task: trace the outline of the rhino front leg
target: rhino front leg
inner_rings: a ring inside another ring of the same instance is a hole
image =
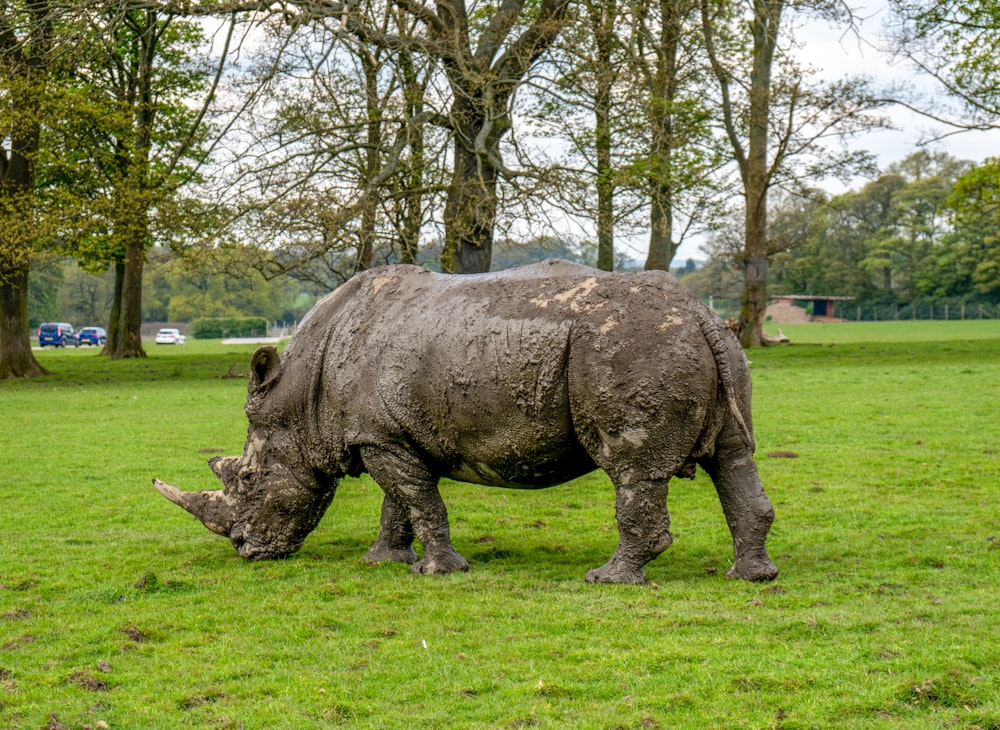
[[[372,564],[387,562],[397,562],[411,564],[417,562],[418,558],[412,546],[414,533],[408,510],[400,505],[385,493],[381,509],[379,536],[362,559]]]
[[[720,448],[715,457],[702,464],[714,482],[732,535],[734,546],[734,563],[726,573],[726,577],[754,581],[774,580],[779,572],[766,550],[765,541],[775,515],[773,507],[762,486],[751,451],[747,448],[740,448],[729,451]]]
[[[606,564],[587,573],[585,581],[593,583],[612,583],[635,584],[646,582],[642,567],[669,547],[673,539],[670,530],[670,520],[666,505],[669,479],[638,480],[630,484],[627,477],[620,476],[615,479],[616,503],[616,516],[620,539],[612,558]]]
[[[414,534],[424,547],[424,557],[412,564],[411,571],[415,573],[446,573],[468,569],[469,564],[451,545],[447,510],[438,490],[437,480],[421,461],[401,447],[378,448],[368,447],[361,450],[361,456],[368,472],[382,488],[393,507],[407,515]]]

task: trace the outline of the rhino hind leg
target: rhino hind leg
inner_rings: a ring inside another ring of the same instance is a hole
[[[775,515],[773,507],[762,486],[752,454],[748,448],[737,448],[730,451],[721,448],[714,458],[704,461],[703,466],[712,479],[719,496],[733,540],[734,548],[734,563],[726,573],[726,577],[751,581],[768,581],[777,577],[779,570],[768,555],[765,545],[766,538]]]
[[[363,558],[365,562],[372,564],[394,562],[412,564],[417,562],[418,557],[412,546],[414,533],[408,510],[400,505],[386,494],[383,499],[381,510],[379,536]]]
[[[447,510],[437,486],[437,480],[418,459],[401,448],[382,448],[368,447],[360,451],[366,470],[381,487],[391,504],[390,509],[400,511],[396,516],[408,515],[408,525],[425,550],[423,557],[411,564],[411,573],[437,574],[468,570],[469,562],[455,551],[451,544]],[[405,529],[397,527],[386,539],[405,540]],[[369,554],[379,545],[378,539]]]
[[[670,530],[670,520],[666,505],[669,478],[628,481],[626,477],[618,477],[614,479],[616,496],[616,519],[618,524],[620,540],[612,557],[605,565],[587,572],[586,581],[592,583],[608,583],[637,584],[645,582],[645,574],[641,568],[669,547],[673,540]]]

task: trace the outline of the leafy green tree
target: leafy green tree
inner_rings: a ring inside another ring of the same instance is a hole
[[[906,303],[921,293],[931,293],[937,288],[935,282],[938,272],[935,265],[936,254],[940,251],[950,230],[944,205],[955,180],[965,164],[944,153],[934,153],[921,150],[889,167],[889,174],[899,174],[906,183],[892,193],[888,213],[881,227],[868,240],[868,255],[859,263],[863,269],[880,274],[882,288]]]
[[[46,116],[49,112],[50,76],[56,58],[58,17],[53,2],[29,1],[0,4],[0,138],[5,141],[0,147],[0,378],[37,376],[45,373],[32,354],[28,327],[29,273],[37,250],[43,245],[48,221],[44,217],[37,188],[38,158]]]
[[[560,161],[555,189],[561,207],[572,217],[595,221],[598,245],[597,268],[615,268],[615,237],[648,230],[646,269],[667,269],[680,242],[714,213],[710,197],[721,196],[717,170],[721,163],[720,147],[708,122],[709,111],[705,102],[704,65],[698,47],[697,5],[692,2],[633,3],[592,1],[578,4],[575,21],[567,26],[533,84],[540,91],[534,120],[542,134],[559,141]]]
[[[891,194],[905,183],[900,175],[887,175],[866,185],[859,191],[851,191],[827,200],[818,200],[811,211],[807,239],[802,246],[774,255],[771,279],[776,291],[783,293],[868,297],[875,291],[871,274],[860,267],[859,263],[868,253],[868,242],[887,222],[891,209]],[[775,213],[779,219],[784,216],[780,209]]]
[[[251,268],[239,277],[219,275],[214,270],[224,268],[221,263],[209,268],[176,256],[162,249],[154,249],[150,254],[150,272],[146,282],[146,300],[145,318],[150,321],[190,322],[199,317],[227,317],[260,316],[272,322],[293,322],[301,318],[315,300],[315,296],[301,297],[305,293],[303,285],[288,275],[267,279]],[[236,256],[234,251],[219,251],[218,256]]]
[[[143,275],[146,253],[158,228],[183,229],[185,206],[177,204],[177,191],[197,179],[194,171],[203,153],[199,146],[204,138],[200,108],[192,108],[191,100],[209,87],[209,70],[199,63],[199,52],[206,42],[199,25],[148,9],[130,9],[107,5],[90,18],[95,30],[86,54],[89,61],[78,69],[78,80],[92,93],[98,134],[87,135],[87,146],[103,184],[91,213],[104,222],[106,235],[94,235],[77,249],[77,255],[95,265],[110,258],[116,269],[116,293],[104,353],[116,359],[145,356],[141,339]]]
[[[977,293],[995,302],[1000,301],[1000,218],[1000,158],[991,158],[971,168],[958,178],[946,203],[953,216],[955,227],[955,237],[941,261],[948,293],[953,294],[965,288],[960,285],[968,281]]]
[[[644,113],[637,121],[639,139],[648,140],[646,152],[633,163],[633,170],[640,178],[649,201],[649,246],[644,268],[668,270],[686,230],[720,212],[720,198],[729,192],[717,173],[727,156],[722,153],[723,140],[713,134],[711,119],[713,111],[706,102],[708,78],[701,48],[699,0],[662,0],[658,3],[637,2],[633,5],[636,27],[633,55],[629,58],[644,99]],[[679,225],[685,217],[688,226]]]

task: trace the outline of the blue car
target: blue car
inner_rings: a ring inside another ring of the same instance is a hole
[[[91,326],[82,328],[79,332],[79,343],[82,345],[86,344],[88,345],[103,346],[107,340],[106,331],[104,328]]]
[[[52,322],[50,323],[42,323],[39,328],[38,335],[39,346],[43,348],[46,346],[65,347],[69,344],[79,348],[80,343],[79,337],[72,324],[61,322]]]

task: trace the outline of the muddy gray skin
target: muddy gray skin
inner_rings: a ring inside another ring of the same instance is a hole
[[[586,574],[589,582],[640,583],[646,579],[642,568],[673,542],[666,502],[670,477],[691,477],[699,464],[714,481],[732,535],[735,561],[726,575],[747,580],[771,580],[779,573],[764,546],[774,513],[756,471],[750,405],[750,378],[743,351],[727,327],[673,277],[663,272],[608,273],[561,261],[548,261],[509,272],[450,277],[403,264],[361,273],[313,307],[280,357],[272,347],[261,348],[252,357],[246,411],[250,427],[243,455],[210,461],[225,489],[209,492],[183,492],[154,479],[160,493],[199,517],[210,530],[229,538],[242,556],[255,559],[276,558],[297,551],[325,513],[341,476],[369,473],[384,491],[379,534],[364,560],[406,562],[418,573],[445,573],[469,568],[450,542],[447,510],[437,487],[441,476],[490,486],[535,489],[563,483],[600,467],[613,481],[620,541],[610,561]],[[414,537],[423,545],[422,557],[413,550]]]

